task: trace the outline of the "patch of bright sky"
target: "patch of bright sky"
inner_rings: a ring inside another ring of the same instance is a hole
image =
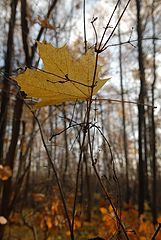
[[[104,0],[99,0],[95,1],[93,0],[89,0],[91,1],[86,1],[86,33],[87,41],[92,42],[90,41],[94,42],[95,38],[95,37],[92,25],[91,23],[92,19],[97,17],[97,21],[95,23],[96,29],[97,27],[98,36],[101,37],[104,30],[104,28],[106,25],[111,12],[112,12],[112,4],[110,3],[108,3]],[[77,38],[81,36],[83,40],[84,34],[84,30],[83,13],[83,9],[80,14],[80,15],[74,17],[77,17],[77,27],[76,27],[74,32],[72,33],[70,41],[72,41]],[[83,8],[82,5],[81,8]]]

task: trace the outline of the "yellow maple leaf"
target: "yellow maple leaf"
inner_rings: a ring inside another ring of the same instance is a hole
[[[105,80],[99,80],[98,74],[101,68],[98,64],[94,84],[93,83],[93,79],[95,64],[95,58],[92,50],[90,50],[78,60],[74,59],[67,46],[66,45],[61,48],[54,48],[51,44],[38,42],[38,47],[40,56],[43,61],[44,66],[43,70],[37,69],[38,70],[28,69],[23,73],[17,76],[15,79],[18,83],[23,91],[25,91],[28,97],[34,97],[40,100],[35,104],[35,108],[54,104],[58,104],[70,100],[75,100],[79,99],[84,100],[90,98],[91,94],[92,84],[93,86],[93,95],[95,95],[98,91],[106,82],[109,78]]]

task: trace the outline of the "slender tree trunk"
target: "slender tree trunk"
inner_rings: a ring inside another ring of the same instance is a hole
[[[3,85],[1,105],[0,122],[0,162],[2,163],[4,162],[3,157],[4,159],[3,147],[4,149],[4,139],[7,121],[7,112],[9,101],[10,96],[9,95],[10,87],[9,76],[11,75],[12,69],[12,65],[13,47],[13,40],[15,23],[16,15],[16,11],[18,0],[11,0],[11,15],[9,24],[9,28],[7,44],[7,51],[5,61],[5,69],[4,74]]]
[[[83,208],[83,204],[84,194],[84,185],[85,187],[84,180],[84,163],[81,164],[80,175],[80,192],[79,199],[79,203],[81,207],[82,208]]]
[[[49,106],[49,117],[48,115],[49,120],[50,132],[51,137],[53,133],[53,118],[52,120],[53,116],[53,112],[52,114],[53,110],[53,107],[51,106]],[[51,165],[49,161],[48,162],[48,178],[50,178],[51,174]],[[49,150],[50,151],[50,155],[53,159],[53,147],[51,143]]]
[[[153,37],[153,81],[151,90],[152,96],[152,104],[151,121],[152,125],[151,127],[152,129],[151,134],[152,132],[151,143],[152,149],[151,147],[152,153],[152,172],[153,176],[152,189],[152,207],[153,223],[156,224],[157,214],[157,204],[156,200],[157,196],[156,189],[157,184],[156,169],[156,133],[155,118],[154,114],[155,98],[155,94],[156,76],[156,51],[155,32],[155,23],[154,16],[155,0],[153,0],[152,5],[152,19]]]
[[[15,112],[14,113],[13,120],[13,124],[12,137],[8,152],[6,158],[6,162],[5,160],[6,165],[10,166],[11,169],[13,169],[14,165],[14,160],[16,151],[17,141],[19,136],[20,124],[20,118],[22,111],[23,102],[21,99],[21,104],[18,105]],[[2,215],[8,217],[10,212],[9,204],[11,191],[11,179],[13,178],[9,178],[9,180],[5,182],[4,183],[3,193],[1,211]],[[17,100],[18,102],[20,101],[18,100]]]
[[[19,99],[16,100],[20,103],[18,104],[19,105],[15,104],[17,106],[15,109],[13,117],[13,122],[12,137],[11,141],[6,158],[6,162],[5,160],[6,165],[11,166],[9,167],[13,170],[17,143],[19,135],[20,125],[21,114],[22,112],[23,101],[21,99],[21,105]],[[8,180],[4,182],[3,188],[2,199],[1,205],[0,214],[1,215],[7,218],[9,217],[11,210],[10,206],[11,194],[12,178],[9,178]],[[2,239],[3,235],[4,228],[3,225],[0,225],[0,239]]]
[[[126,125],[125,109],[124,98],[124,92],[123,79],[122,62],[122,53],[121,38],[120,27],[120,23],[118,27],[118,31],[119,45],[119,61],[120,79],[121,94],[122,112],[122,116],[123,134],[123,146],[124,150],[125,162],[126,168],[125,166],[126,180],[126,199],[125,199],[128,204],[130,197],[129,179],[129,168],[128,151],[128,144],[127,140]],[[120,14],[120,3],[119,5],[119,16]]]
[[[145,158],[144,160],[145,154],[144,156],[145,151],[144,138],[144,130],[145,124],[144,126],[145,111],[144,104],[146,92],[145,80],[144,61],[143,55],[142,40],[142,32],[141,13],[141,0],[136,0],[137,18],[137,25],[138,45],[138,61],[139,65],[140,85],[139,101],[138,108],[138,132],[139,158],[138,170],[139,178],[139,183],[138,202],[139,214],[142,214],[144,211],[145,191],[145,181],[144,164]]]
[[[145,202],[146,200],[149,204],[150,199],[149,190],[149,185],[148,170],[148,164],[150,160],[148,153],[148,143],[149,145],[148,136],[149,134],[147,128],[148,130],[149,125],[148,120],[146,123],[146,119],[147,120],[145,116],[147,116],[149,115],[145,113],[144,116],[144,176],[145,180],[144,184],[145,188]],[[146,110],[147,112],[149,111],[147,110]]]
[[[31,62],[30,51],[28,41],[28,37],[29,31],[27,17],[27,4],[26,0],[21,0],[21,25],[22,35],[23,47],[25,55],[25,62],[28,68],[29,66],[30,68]]]
[[[69,165],[68,167],[69,163],[69,153],[68,140],[67,131],[64,131],[64,135],[65,147],[65,164],[63,172],[63,181],[64,183],[66,176],[67,172]],[[66,124],[67,120],[66,115],[65,103],[63,106],[63,111],[64,123],[63,121],[64,125],[64,129],[68,128],[67,127],[67,122]]]
[[[23,158],[23,154],[24,150],[23,150],[25,142],[25,136],[26,126],[26,122],[24,121],[22,121],[22,131],[21,136],[22,134],[20,141],[20,153],[19,158],[20,160],[18,164],[18,168],[16,178],[16,182],[18,182],[19,177],[24,169],[26,168],[24,167],[26,162],[26,159],[24,159]],[[22,158],[23,160],[22,162]]]
[[[91,196],[91,190],[90,177],[88,163],[87,155],[87,151],[85,150],[83,157],[83,162],[85,165],[85,176],[86,188],[87,202],[86,219],[87,221],[91,221],[91,211],[92,207]]]
[[[104,170],[103,174],[109,179],[113,178],[112,177],[112,164],[111,157],[107,148],[107,144],[104,138],[103,139],[102,147],[103,149],[103,157],[104,161],[103,162],[104,165],[103,172]],[[104,116],[104,111],[101,100],[99,104],[100,110],[100,118],[102,131],[105,135],[105,128],[106,124],[105,121],[108,122],[108,128],[107,130],[108,134],[110,133],[110,119],[109,114],[111,109],[110,108],[110,104],[108,104],[108,106],[106,110],[106,119]],[[110,139],[110,136],[108,135],[108,139]]]

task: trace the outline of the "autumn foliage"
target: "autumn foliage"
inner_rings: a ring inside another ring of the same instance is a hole
[[[154,226],[150,220],[150,216],[146,215],[146,214],[139,216],[138,212],[133,206],[128,204],[124,204],[124,205],[120,212],[120,218],[122,221],[124,225],[130,240],[138,240],[136,239],[143,240],[148,240],[152,239],[152,237],[155,231],[155,227]],[[111,239],[112,237],[119,236],[119,239],[124,239],[119,227],[119,226],[115,218],[115,216],[112,210],[111,206],[107,207],[109,208],[100,208],[101,214],[102,214],[103,226],[99,233],[105,237],[105,239]],[[161,239],[161,233],[157,235],[156,239],[159,240]],[[160,218],[158,218],[158,223],[160,223]]]
[[[58,197],[57,198],[54,191],[54,194],[49,198],[43,194],[39,193],[33,193],[32,196],[33,201],[35,204],[35,209],[24,209],[21,213],[16,212],[11,215],[6,232],[6,236],[9,232],[13,234],[19,225],[19,235],[23,232],[25,227],[29,227],[31,223],[33,228],[37,229],[37,233],[40,240],[45,235],[47,236],[46,240],[56,239],[54,240],[70,239],[70,233],[67,229],[67,224],[63,209],[62,204]],[[87,221],[85,218],[85,212],[83,212],[82,206],[78,205],[75,217],[75,223],[74,228],[76,239],[79,240],[94,238],[95,236],[99,236],[106,240],[113,239],[125,239],[121,229],[120,230],[119,224],[116,220],[116,218],[111,205],[107,206],[103,206],[102,201],[100,196],[100,200],[98,204],[97,208],[95,207],[92,213],[91,221]],[[127,233],[130,240],[151,240],[153,235],[155,231],[155,228],[150,219],[148,212],[143,215],[138,216],[138,211],[132,205],[128,204],[123,204],[122,208],[118,209],[118,213]],[[68,205],[71,205],[73,198],[69,193]],[[160,240],[161,238],[161,233],[158,233],[155,239]],[[29,233],[27,235],[27,239],[31,239]],[[158,217],[158,223],[160,223],[161,217]],[[28,232],[31,232],[30,228],[28,228]]]

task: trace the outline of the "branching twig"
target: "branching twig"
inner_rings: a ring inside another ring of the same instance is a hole
[[[131,1],[132,0],[128,0],[128,1],[121,14],[119,18],[112,31],[108,38],[101,48],[100,48],[97,50],[101,52],[104,51],[106,48],[106,46],[109,41],[113,35],[121,20],[124,14],[127,9],[127,8],[129,5]]]
[[[118,43],[110,44],[106,46],[106,49],[110,47],[115,47],[116,46],[129,44],[133,46],[133,47],[137,47],[135,46],[131,43],[139,41],[136,39],[132,39],[134,40],[129,39],[129,40],[122,42]],[[146,38],[142,38],[141,41],[152,40],[154,40],[161,41],[161,38],[154,37],[156,38],[152,37],[144,37]]]
[[[81,123],[77,123],[72,125],[71,124],[66,128],[61,131],[57,133],[54,133],[49,139],[50,142],[54,136],[55,137],[62,134],[64,132],[71,128],[75,127],[79,125],[80,127]]]
[[[105,28],[100,42],[99,45],[98,49],[100,50],[101,48],[101,46],[103,42],[106,32],[109,27],[111,21],[114,15],[114,13],[115,13],[118,6],[120,2],[120,0],[118,0],[117,3],[116,3],[113,11],[107,24]]]

